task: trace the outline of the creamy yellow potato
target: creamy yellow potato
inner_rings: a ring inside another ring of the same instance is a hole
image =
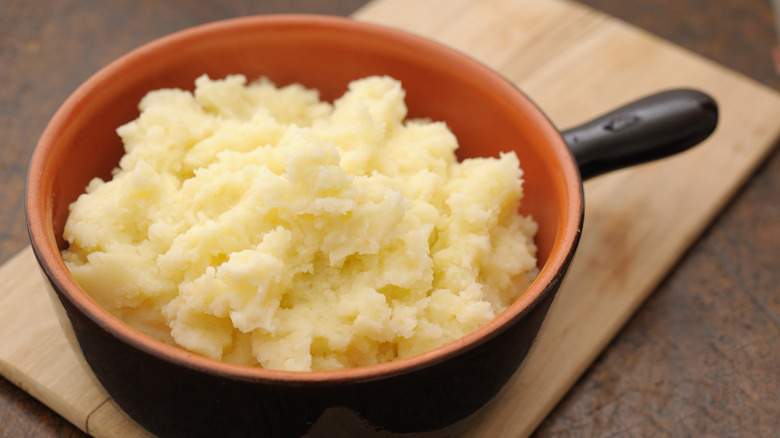
[[[444,123],[407,119],[402,84],[389,77],[371,77],[353,81],[344,95],[331,104],[320,100],[317,92],[295,84],[279,88],[264,78],[251,83],[237,74],[221,80],[199,77],[194,92],[170,89],[152,91],[141,101],[139,118],[117,129],[127,151],[109,182],[95,178],[72,206],[64,235],[70,245],[63,255],[71,274],[96,301],[131,326],[155,338],[211,358],[239,364],[285,370],[327,370],[366,366],[418,354],[460,338],[496,317],[523,292],[535,273],[534,221],[517,213],[522,196],[522,170],[514,152],[494,158],[455,160],[457,141]]]

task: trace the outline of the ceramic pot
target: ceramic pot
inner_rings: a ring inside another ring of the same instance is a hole
[[[86,362],[113,399],[136,421],[158,436],[301,436],[320,419],[334,413],[346,413],[369,429],[403,433],[433,431],[454,424],[479,409],[501,389],[525,357],[573,258],[582,227],[583,209],[582,173],[586,177],[684,150],[709,136],[717,120],[717,107],[709,97],[691,90],[680,90],[658,96],[562,134],[523,93],[498,74],[463,54],[418,36],[345,18],[297,15],[282,15],[239,18],[196,27],[156,40],[120,58],[91,77],[67,99],[46,128],[32,157],[27,188],[27,220],[32,246],[40,267],[62,307]],[[108,179],[124,150],[114,129],[138,116],[137,102],[150,90],[169,87],[191,89],[195,78],[205,73],[214,78],[240,72],[251,79],[265,75],[279,85],[296,82],[320,90],[322,98],[330,100],[342,94],[351,80],[371,75],[389,75],[403,82],[410,116],[446,121],[460,141],[459,157],[496,156],[502,151],[515,150],[524,168],[526,184],[521,213],[532,214],[540,225],[537,239],[540,274],[533,284],[511,307],[488,324],[461,339],[418,356],[370,367],[330,372],[287,372],[236,366],[204,358],[148,338],[117,320],[83,292],[67,271],[59,252],[67,245],[61,238],[69,207],[93,177]]]

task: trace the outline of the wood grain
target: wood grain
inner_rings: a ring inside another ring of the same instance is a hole
[[[379,0],[358,11],[356,17],[414,31],[450,44],[483,61],[520,85],[562,128],[652,91],[679,86],[696,86],[714,95],[721,105],[722,123],[712,139],[695,150],[675,158],[604,176],[586,183],[586,222],[581,247],[567,282],[556,301],[529,360],[500,395],[470,421],[475,425],[473,436],[526,436],[536,428],[701,234],[773,148],[779,134],[780,98],[771,90],[646,33],[580,5],[554,0],[425,1]],[[3,375],[94,436],[143,434],[118,411],[79,364],[56,323],[29,250],[24,250],[0,269],[0,278],[7,285],[0,298],[0,320],[9,321],[0,328],[0,369]]]

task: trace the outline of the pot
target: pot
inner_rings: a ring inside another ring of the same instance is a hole
[[[532,344],[575,253],[583,222],[583,178],[679,152],[704,140],[717,124],[717,106],[711,98],[695,90],[676,90],[653,96],[562,134],[531,100],[504,78],[467,56],[430,40],[388,28],[344,18],[302,15],[277,15],[240,18],[199,26],[156,40],[111,63],[80,86],[57,111],[41,137],[30,163],[26,200],[27,223],[33,250],[49,287],[64,313],[63,324],[94,374],[114,400],[132,418],[157,436],[301,436],[322,418],[344,414],[367,429],[403,433],[441,430],[471,415],[495,395],[518,368]],[[293,372],[250,368],[215,361],[164,344],[136,332],[98,306],[70,276],[59,252],[66,247],[62,234],[69,207],[93,177],[108,179],[124,150],[114,129],[138,116],[137,103],[147,91],[169,87],[191,89],[195,78],[205,73],[214,78],[240,72],[251,78],[264,75],[280,85],[296,82],[319,90],[327,101],[341,95],[351,80],[370,75],[389,75],[403,82],[410,116],[445,121],[460,141],[459,157],[496,156],[502,151],[516,150],[526,174],[522,214],[531,214],[540,225],[537,238],[539,275],[527,291],[501,315],[475,332],[437,349],[413,357],[364,368],[324,372]]]

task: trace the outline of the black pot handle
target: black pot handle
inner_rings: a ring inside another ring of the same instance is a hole
[[[579,167],[583,180],[617,169],[662,158],[684,151],[706,139],[715,129],[718,121],[718,107],[714,99],[705,93],[690,89],[676,89],[652,95],[629,104],[589,122],[562,132],[563,136],[570,148]]]

